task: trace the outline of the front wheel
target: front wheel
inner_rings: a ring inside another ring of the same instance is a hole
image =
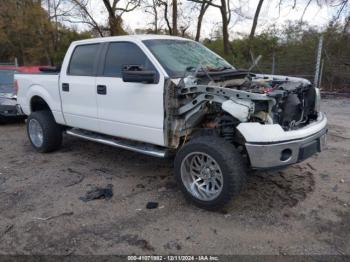
[[[62,130],[61,126],[56,123],[54,117],[50,111],[39,111],[31,113],[27,120],[27,133],[30,141],[32,145],[38,152],[45,153],[51,152],[57,149],[61,146],[62,140]]]
[[[186,198],[199,207],[212,210],[218,209],[225,205],[231,198],[239,193],[246,179],[246,170],[244,160],[235,147],[224,139],[216,136],[204,136],[194,138],[180,149],[175,158],[175,172],[176,178]]]

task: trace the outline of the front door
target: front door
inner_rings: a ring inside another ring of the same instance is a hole
[[[102,132],[106,134],[160,145],[164,145],[163,123],[164,119],[163,98],[164,78],[155,67],[138,45],[131,42],[111,42],[106,50],[106,56],[101,74],[96,79],[96,86],[100,92],[98,92],[97,97],[99,124]],[[157,79],[156,83],[134,83],[124,82],[121,75],[122,69],[127,65],[134,65],[139,66],[147,70],[153,70],[157,71]]]

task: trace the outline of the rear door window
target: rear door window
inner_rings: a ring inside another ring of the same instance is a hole
[[[76,47],[72,55],[68,71],[69,76],[70,75],[81,76],[93,76],[94,74],[94,67],[97,56],[99,44],[92,44],[90,45],[81,45]]]
[[[104,76],[115,77],[121,77],[121,73],[123,68],[127,65],[133,65],[142,67],[143,70],[152,70],[157,71],[153,65],[150,61],[145,54],[136,44],[128,42],[114,42],[110,43],[106,56],[103,74]]]

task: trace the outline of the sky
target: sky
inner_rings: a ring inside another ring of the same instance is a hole
[[[292,6],[294,2],[290,0],[285,0],[281,7],[280,12],[278,6],[279,0],[265,0],[261,10],[258,23],[257,32],[261,31],[275,25],[278,27],[283,25],[288,21],[300,21],[307,2],[307,0],[298,0],[294,9]],[[230,32],[231,38],[237,37],[241,34],[249,34],[251,27],[252,21],[258,1],[259,0],[231,0],[232,5],[231,8],[241,7],[242,12],[249,18],[247,19],[239,19],[239,16],[233,14],[230,28]],[[308,22],[310,25],[322,27],[326,25],[332,18],[334,14],[334,10],[326,6],[321,7],[316,4],[316,0],[310,4],[304,15],[303,21]],[[139,8],[129,13],[125,13],[123,16],[124,26],[130,29],[134,30],[138,28],[145,28],[150,27],[151,16]],[[219,28],[221,19],[218,8],[210,7],[205,16],[202,27],[202,37],[208,37],[212,33]],[[90,7],[96,20],[102,22],[106,20],[106,16],[102,1],[98,0],[92,0]],[[184,13],[189,13],[188,5],[188,1],[183,1],[183,4],[181,8],[185,10]],[[190,22],[190,26],[188,30],[193,33],[195,32],[196,22],[195,22]],[[197,18],[195,13],[194,17],[195,21]]]

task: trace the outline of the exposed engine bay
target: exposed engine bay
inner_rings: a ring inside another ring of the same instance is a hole
[[[222,71],[203,71],[188,75],[175,84],[173,80],[169,80],[165,88],[165,109],[166,137],[170,146],[177,147],[181,140],[199,130],[214,131],[232,143],[243,144],[242,138],[236,128],[240,123],[249,122],[257,122],[264,125],[273,124],[279,124],[286,131],[298,129],[317,119],[317,102],[318,90],[314,88],[308,80],[293,77],[275,76],[253,74],[247,71],[224,70]]]

